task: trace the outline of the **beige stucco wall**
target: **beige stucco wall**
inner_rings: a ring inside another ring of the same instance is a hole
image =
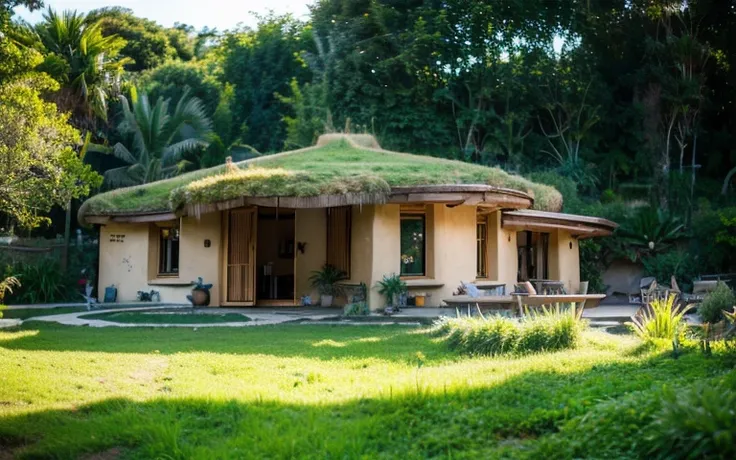
[[[512,292],[517,281],[518,271],[517,231],[502,228],[501,224],[502,220],[500,210],[488,215],[488,246],[489,250],[488,263],[488,279],[492,281],[497,281],[505,284],[507,293]]]
[[[385,302],[382,296],[377,293],[376,283],[386,275],[399,273],[400,265],[400,205],[373,205],[372,240],[372,256],[371,279],[369,286],[369,305],[371,309],[376,310],[385,306]]]
[[[426,306],[440,306],[444,298],[449,297],[462,281],[470,282],[476,278],[476,208],[472,206],[459,206],[452,208],[437,204],[427,205],[426,214],[427,276],[420,278],[409,278],[407,282],[414,293],[420,292],[430,295],[426,300]],[[386,300],[377,292],[376,283],[386,275],[400,273],[400,206],[394,204],[373,206],[369,212],[373,213],[372,235],[364,237],[373,249],[369,301],[371,309],[376,310],[385,306]],[[423,280],[443,286],[424,286],[411,284],[421,284]]]
[[[303,254],[295,250],[295,266],[296,300],[298,304],[303,295],[311,295],[314,303],[318,302],[318,292],[312,288],[309,279],[313,271],[318,270],[326,263],[326,218],[325,209],[297,209],[295,223],[295,240],[297,244],[306,243],[305,250]]]
[[[471,282],[475,280],[477,271],[476,240],[476,229],[477,219],[475,206],[459,206],[451,208],[441,204],[430,205],[433,209],[433,240],[427,248],[428,253],[435,255],[433,261],[428,257],[430,263],[434,261],[433,270],[433,278],[437,281],[443,283],[443,287],[428,289],[420,286],[411,291],[424,292],[431,294],[426,303],[431,306],[440,306],[443,299],[451,297],[453,293],[462,282]]]
[[[550,235],[548,266],[550,279],[563,281],[568,292],[575,292],[579,289],[580,277],[580,272],[579,249],[578,240],[572,236],[569,232],[561,230],[555,230]]]
[[[100,233],[100,269],[98,285],[98,295],[102,301],[105,286],[115,285],[118,289],[118,302],[135,301],[139,290],[156,290],[160,292],[162,302],[187,303],[186,297],[191,289],[190,282],[201,276],[205,282],[214,284],[211,294],[211,305],[220,305],[219,292],[221,252],[221,222],[219,213],[204,214],[200,220],[190,216],[182,219],[180,231],[180,269],[178,278],[155,279],[155,272],[149,278],[149,253],[156,258],[156,247],[149,244],[149,234],[152,224],[141,223],[135,224],[110,224],[102,227]],[[113,241],[112,235],[124,235],[121,241]],[[211,246],[206,248],[204,244],[205,239],[210,239]]]

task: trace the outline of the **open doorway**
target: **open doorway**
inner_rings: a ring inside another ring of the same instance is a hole
[[[258,208],[256,264],[256,298],[258,304],[285,305],[295,305],[294,292],[295,274],[295,214],[294,210],[271,208]]]

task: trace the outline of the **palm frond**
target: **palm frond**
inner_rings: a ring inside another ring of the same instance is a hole
[[[144,183],[142,178],[143,174],[142,167],[138,164],[131,166],[127,166],[111,169],[104,172],[104,181],[110,188],[124,187],[138,185]]]

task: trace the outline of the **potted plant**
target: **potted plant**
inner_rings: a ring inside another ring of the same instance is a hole
[[[408,289],[406,283],[396,274],[389,275],[384,275],[383,279],[377,282],[378,292],[385,297],[387,305],[385,312],[389,314],[399,310],[399,299],[402,295],[407,293]]]
[[[198,307],[207,306],[210,304],[210,289],[214,286],[211,284],[205,284],[202,277],[198,277],[197,281],[192,281],[193,287],[191,293],[191,295],[187,297],[191,302],[194,307]]]
[[[324,307],[328,307],[332,306],[334,297],[342,294],[342,288],[338,283],[347,279],[347,276],[345,272],[329,264],[325,264],[320,270],[314,271],[309,279],[313,288],[317,289],[320,295],[320,305]]]

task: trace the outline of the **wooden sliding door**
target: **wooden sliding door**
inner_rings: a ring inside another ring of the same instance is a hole
[[[226,230],[227,234],[226,275],[227,282],[226,291],[227,304],[248,306],[255,304],[255,248],[257,232],[257,213],[255,208],[229,210],[227,214],[227,221]]]

